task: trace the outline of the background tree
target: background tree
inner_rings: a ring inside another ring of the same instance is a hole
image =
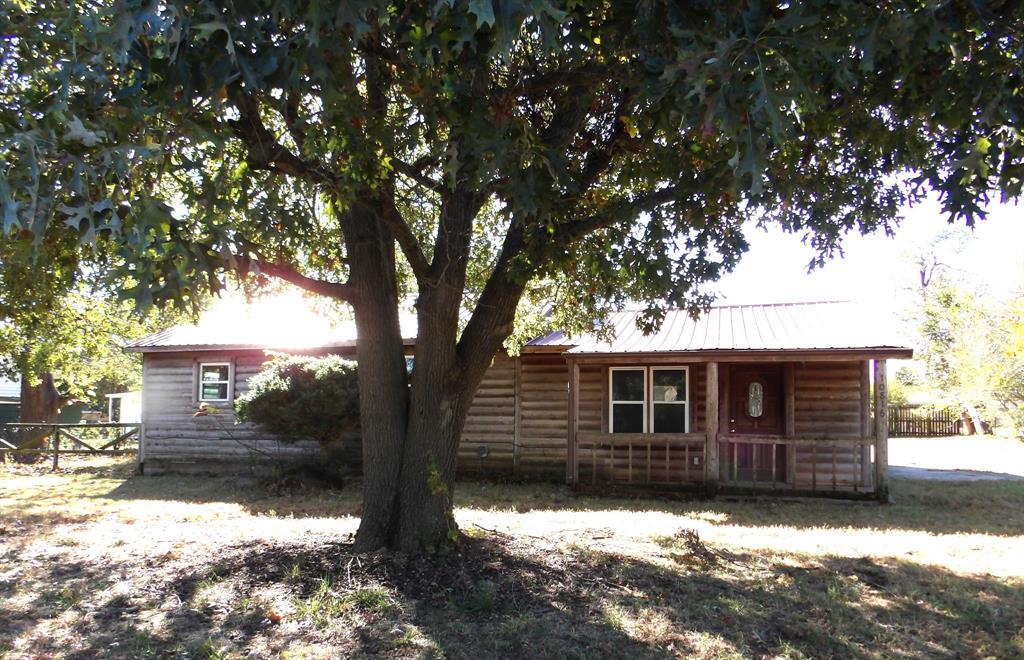
[[[125,353],[122,349],[124,343],[168,326],[180,318],[179,314],[139,314],[131,302],[118,300],[80,286],[55,299],[55,306],[42,310],[11,310],[0,297],[0,370],[5,376],[21,380],[20,422],[55,422],[60,409],[69,402],[80,401],[93,408],[103,409],[106,403],[105,394],[141,388],[141,361],[138,355]]]
[[[579,330],[609,308],[633,299],[647,305],[643,326],[656,326],[667,307],[699,308],[710,301],[701,286],[732,267],[746,246],[740,224],[751,216],[803,234],[825,260],[848,231],[890,230],[900,207],[928,189],[939,190],[950,218],[974,222],[992,189],[1014,199],[1022,191],[1022,42],[1024,11],[1019,3],[926,2],[619,2],[576,0],[445,0],[425,3],[360,0],[338,4],[290,0],[242,0],[232,3],[38,3],[6,6],[0,103],[2,233],[45,241],[71,232],[83,245],[111,242],[122,257],[107,270],[132,278],[125,290],[141,303],[194,298],[221,287],[226,272],[243,278],[273,276],[352,304],[360,337],[358,352],[365,481],[358,547],[419,549],[444,543],[457,533],[450,507],[457,443],[473,395],[494,354],[512,333],[517,308],[533,282],[551,286],[556,320]],[[416,366],[408,377],[397,318],[405,292],[414,293],[419,327]]]
[[[1020,440],[1024,443],[1024,288],[1021,288],[1009,304],[1004,309],[1003,318],[1004,342],[1002,354],[997,356],[1003,365],[996,385],[995,396],[1005,410]]]
[[[897,371],[891,400],[914,393],[933,403],[954,407],[969,413],[978,432],[983,428],[982,421],[989,427],[998,424],[1009,430],[1022,430],[1018,412],[1020,400],[1014,394],[1021,386],[1019,319],[1022,301],[1021,290],[996,291],[975,281],[963,253],[974,237],[969,230],[950,228],[939,232],[904,256],[913,270],[913,285],[907,288],[914,300],[907,308],[904,319],[915,344],[915,360]],[[1014,283],[1014,264],[1008,263],[1001,276],[1009,283]]]
[[[20,422],[55,422],[61,407],[72,401],[81,401],[93,407],[105,408],[107,392],[141,387],[141,361],[138,355],[124,353],[121,349],[124,343],[177,322],[186,316],[173,310],[139,312],[131,301],[119,300],[116,292],[105,289],[98,279],[90,283],[85,279],[93,273],[83,262],[98,262],[99,252],[83,255],[78,253],[78,240],[64,234],[35,246],[32,237],[10,237],[0,245],[0,371],[6,377],[21,380]]]
[[[1021,414],[1024,388],[1024,353],[1021,349],[1024,299],[1019,293],[1001,298],[948,279],[942,279],[930,286],[919,312],[919,345],[916,358],[923,366],[923,376],[917,385],[926,389],[935,400],[968,411],[978,432],[983,429],[982,420],[990,426],[1000,424],[1019,435],[1024,428],[1024,418]]]

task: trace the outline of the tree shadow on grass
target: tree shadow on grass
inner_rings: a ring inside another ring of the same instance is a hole
[[[697,514],[721,524],[761,527],[786,526],[804,530],[817,527],[914,530],[940,534],[975,533],[1002,536],[1024,536],[1024,482],[979,482],[945,483],[893,480],[894,504],[884,505],[826,500],[781,500],[771,497],[744,499],[669,498],[577,496],[563,486],[546,483],[500,483],[468,480],[459,482],[455,489],[456,508],[526,512],[543,510],[597,513],[608,511],[661,512],[685,517]],[[354,481],[337,490],[291,483],[283,489],[275,480],[229,477],[131,477],[100,497],[118,500],[169,500],[199,503],[234,502],[251,514],[317,518],[328,516],[361,515],[361,483]]]
[[[778,502],[767,500],[731,502],[723,501],[710,503],[703,509],[722,514],[715,520],[718,524],[751,527],[783,526],[804,529],[820,527],[918,531],[934,534],[959,534],[964,533],[1014,537],[1024,536],[1024,482],[999,481],[981,482],[941,483],[923,481],[893,480],[892,485],[892,503],[884,505],[812,501],[790,501]]]
[[[37,616],[0,623],[0,637],[31,636],[33,627],[63,607],[83,612],[63,634],[35,641],[31,650],[37,654],[58,653],[72,657],[200,654],[205,644],[239,653],[276,654],[290,648],[312,646],[337,655],[443,655],[447,657],[671,657],[676,655],[811,656],[857,657],[883,654],[902,657],[982,655],[1009,657],[1024,653],[1024,583],[966,576],[898,560],[877,561],[869,558],[730,556],[718,566],[705,565],[669,542],[665,561],[571,548],[563,550],[497,534],[465,541],[457,552],[415,558],[393,553],[354,555],[348,543],[333,541],[278,543],[227,547],[183,573],[135,586],[137,597],[98,597],[113,582],[112,566],[64,562],[36,582],[69,586],[76,595],[69,603],[43,590],[30,608]],[[260,592],[283,588],[297,609],[283,621],[268,606],[253,606]],[[225,585],[235,597],[222,607],[203,606],[200,596],[211,585]]]
[[[894,480],[892,484],[893,504],[882,505],[872,502],[858,502],[828,499],[763,497],[740,498],[723,496],[715,499],[695,495],[635,497],[576,496],[563,487],[548,485],[498,485],[481,482],[459,483],[456,492],[456,505],[469,508],[511,510],[523,513],[546,510],[597,513],[612,511],[658,512],[686,517],[697,515],[718,524],[751,527],[788,527],[807,529],[823,527],[921,531],[937,534],[977,533],[998,536],[1024,536],[1024,482],[1002,481],[952,483]]]
[[[345,515],[357,515],[361,507],[361,482],[352,480],[341,487],[325,487],[319,483],[304,483],[290,479],[286,481],[271,477],[242,476],[176,475],[143,476],[136,475],[123,481],[109,491],[96,497],[124,501],[137,500],[170,501],[200,504],[211,503],[236,503],[249,513],[312,518]]]

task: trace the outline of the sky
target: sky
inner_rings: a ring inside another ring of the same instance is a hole
[[[892,238],[880,233],[863,236],[851,233],[844,241],[844,255],[809,273],[807,267],[815,252],[802,242],[799,235],[786,234],[774,226],[767,230],[751,227],[747,233],[750,249],[741,259],[736,269],[711,288],[719,293],[720,302],[733,304],[825,300],[849,300],[878,305],[891,314],[897,312],[913,298],[918,279],[917,269],[912,262],[912,255],[949,226],[936,201],[932,199],[904,210],[904,218]],[[971,284],[996,298],[1004,298],[1024,285],[1024,206],[993,203],[987,206],[988,217],[966,232],[967,238],[959,255],[946,250],[943,258],[952,268],[950,276]]]

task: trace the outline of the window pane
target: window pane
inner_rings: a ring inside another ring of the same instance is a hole
[[[658,433],[684,433],[686,429],[687,404],[660,404],[655,403],[653,410],[653,427],[652,431]]]
[[[226,400],[227,398],[228,385],[225,383],[202,383],[202,389],[201,398],[205,400]]]
[[[639,433],[643,432],[643,421],[644,405],[628,403],[626,404],[613,404],[613,433]]]
[[[760,418],[763,414],[763,387],[761,383],[755,381],[750,383],[748,388],[747,413],[750,418]]]
[[[644,399],[644,371],[638,370],[617,370],[612,372],[612,397],[614,401],[635,401],[642,402]]]
[[[679,370],[653,370],[653,401],[686,401],[686,371],[681,369]]]
[[[218,365],[214,366],[202,366],[202,379],[204,382],[219,381],[227,381],[228,377],[229,367],[226,365]]]

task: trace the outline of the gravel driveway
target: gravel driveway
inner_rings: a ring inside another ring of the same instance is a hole
[[[1024,443],[1016,439],[987,436],[955,436],[940,438],[891,438],[889,444],[889,459],[891,476],[896,478],[929,479],[948,481],[1007,480],[1024,480]]]

